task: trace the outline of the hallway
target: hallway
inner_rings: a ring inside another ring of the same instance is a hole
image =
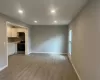
[[[28,56],[20,55],[14,55],[9,57],[9,64],[8,68],[4,69],[1,73],[0,71],[0,80],[78,80],[78,79],[74,71],[74,70],[71,65],[69,61],[66,56],[61,55],[43,54],[32,54]]]

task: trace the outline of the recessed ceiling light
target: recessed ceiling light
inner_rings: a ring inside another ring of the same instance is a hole
[[[57,23],[56,19],[54,22],[55,23]]]
[[[37,23],[37,21],[34,21],[34,23]]]
[[[17,11],[21,14],[23,14],[23,10],[22,11],[21,9]]]
[[[52,8],[51,13],[55,14],[53,13],[56,13],[56,11],[57,10],[53,9]]]

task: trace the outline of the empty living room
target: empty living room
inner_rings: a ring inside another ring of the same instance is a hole
[[[1,0],[0,3],[0,56],[0,80],[100,80],[100,66],[99,62],[100,58],[100,36],[99,38],[100,30],[100,0]]]

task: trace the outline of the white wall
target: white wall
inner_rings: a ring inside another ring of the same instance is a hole
[[[7,21],[20,25],[28,27],[29,27],[31,27],[19,21],[13,19],[9,17],[2,14],[0,14],[0,70],[4,68],[4,67],[8,65],[8,61],[7,50],[7,32],[6,21]],[[29,29],[30,29],[31,28],[29,28]]]
[[[7,50],[6,45],[6,26],[4,22],[6,21],[0,16],[0,70],[5,66],[7,65],[7,51],[6,48]]]
[[[88,4],[80,13],[75,20],[73,20],[69,26],[71,29],[72,27],[73,35],[72,40],[73,38],[72,45],[72,56],[71,56],[73,64],[74,64],[82,80],[100,80],[100,35],[99,37],[100,33],[100,0],[90,0],[90,2]]]
[[[68,39],[67,41],[68,38],[66,37],[69,37],[64,35],[68,35],[68,26],[64,25],[66,26],[55,26],[51,25],[53,26],[45,25],[46,26],[42,25],[44,26],[33,26],[31,29],[31,53],[57,53],[58,54],[63,53],[67,53],[68,43],[67,45]],[[67,38],[66,40],[64,39]]]

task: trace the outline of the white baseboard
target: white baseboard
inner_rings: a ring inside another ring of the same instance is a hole
[[[78,72],[73,63],[70,55],[68,55],[68,57],[72,65],[72,66],[74,69],[79,79],[80,80],[82,80],[79,74],[78,73]]]
[[[5,66],[1,68],[0,67],[0,71],[4,70],[7,66],[8,68],[8,65]]]
[[[68,54],[66,53],[61,53],[49,52],[32,52],[29,54],[39,54],[37,53],[42,54]]]

